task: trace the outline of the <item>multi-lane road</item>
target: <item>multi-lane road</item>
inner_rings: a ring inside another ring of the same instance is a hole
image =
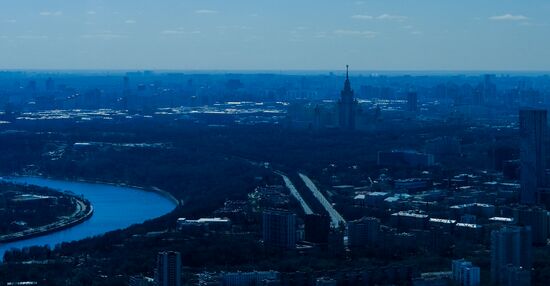
[[[337,228],[341,223],[345,225],[345,221],[343,217],[336,211],[332,205],[318,189],[314,183],[312,182],[310,178],[300,172],[299,175],[300,177],[307,187],[313,194],[314,196],[321,204],[325,209],[329,215],[331,219],[331,223],[332,227]]]
[[[313,214],[313,212],[309,206],[302,197],[290,179],[283,173],[279,171],[274,171],[274,172],[282,177],[284,181],[286,186],[290,191],[291,195],[299,202],[303,210],[306,215],[311,214]]]

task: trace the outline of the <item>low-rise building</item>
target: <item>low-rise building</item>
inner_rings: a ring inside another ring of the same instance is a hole
[[[211,231],[226,231],[231,229],[231,220],[224,218],[202,218],[194,220],[183,218],[179,218],[177,221],[177,229],[182,232],[190,234],[199,234]]]
[[[402,229],[422,229],[426,228],[427,224],[428,224],[429,218],[427,214],[421,213],[414,211],[400,211],[391,215],[391,222],[393,226]]]

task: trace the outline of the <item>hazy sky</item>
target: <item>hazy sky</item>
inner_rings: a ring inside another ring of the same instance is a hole
[[[356,70],[550,70],[550,0],[378,0],[374,1],[330,0],[42,0],[0,0],[0,69],[168,69],[191,70],[341,70],[346,63]]]

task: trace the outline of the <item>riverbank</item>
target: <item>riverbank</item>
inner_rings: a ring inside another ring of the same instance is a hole
[[[179,206],[184,204],[173,195],[169,192],[161,189],[157,187],[145,187],[137,186],[126,183],[117,183],[109,182],[98,180],[93,180],[81,178],[75,178],[73,179],[61,177],[49,176],[41,174],[35,175],[27,175],[11,174],[9,175],[4,175],[7,177],[32,177],[49,179],[56,180],[69,181],[73,181],[92,184],[98,184],[109,185],[119,187],[125,187],[142,190],[142,191],[151,192],[159,194],[168,199],[174,203]]]
[[[0,243],[6,243],[24,240],[35,237],[41,236],[50,233],[55,232],[72,227],[85,221],[92,217],[94,210],[93,206],[89,201],[73,196],[72,199],[74,200],[76,209],[75,208],[75,212],[68,217],[50,224],[45,225],[37,228],[29,229],[19,232],[4,235],[0,236]]]
[[[159,194],[168,199],[178,206],[182,205],[182,203],[175,197],[170,193],[166,191],[156,187],[151,187],[149,188],[132,185],[125,183],[116,183],[106,182],[98,180],[93,180],[95,181],[79,178],[75,179],[75,181],[82,182],[82,183],[101,184],[110,185],[118,187],[126,187],[130,188],[137,189],[147,192],[153,192]],[[46,177],[51,179],[55,179],[57,178],[51,177]],[[62,180],[66,180],[68,179],[64,179]]]

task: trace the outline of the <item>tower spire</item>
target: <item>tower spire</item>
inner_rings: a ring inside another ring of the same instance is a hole
[[[349,65],[346,65],[346,77],[344,87],[344,91],[349,92],[347,93],[352,92],[349,78]]]
[[[340,94],[339,107],[339,124],[341,129],[346,130],[353,130],[355,127],[355,115],[357,111],[357,102],[354,97],[354,93],[351,87],[349,76],[349,65],[346,65],[346,76],[343,89]]]

